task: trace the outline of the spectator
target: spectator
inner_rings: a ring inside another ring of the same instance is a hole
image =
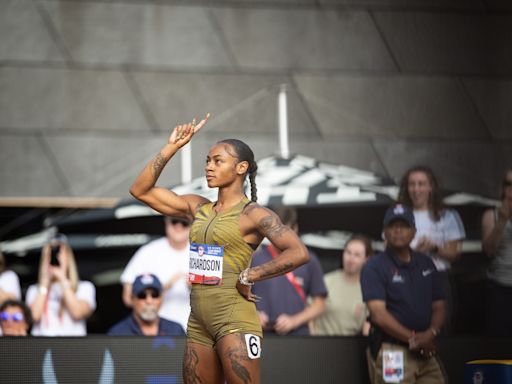
[[[27,291],[26,301],[31,309],[34,323],[32,334],[36,336],[83,336],[87,335],[86,320],[96,308],[95,287],[91,282],[79,280],[78,270],[73,252],[64,235],[58,235],[43,247],[40,260],[38,283],[30,286]]]
[[[32,319],[30,309],[22,301],[16,300],[5,300],[0,306],[0,326],[3,336],[27,336],[32,325]]]
[[[320,335],[356,335],[360,334],[367,335],[369,330],[369,324],[367,320],[368,311],[362,298],[360,280],[360,273],[367,260],[373,253],[370,239],[363,235],[353,235],[348,239],[343,250],[341,260],[341,268],[328,273],[324,275],[324,281],[329,295],[326,301],[326,309],[324,313],[315,320],[315,334]]]
[[[441,274],[447,301],[447,317],[445,325],[445,331],[449,331],[456,316],[456,309],[457,297],[453,280],[450,273],[451,264],[459,257],[462,247],[462,242],[466,235],[463,224],[458,213],[443,206],[438,182],[432,170],[425,166],[415,166],[407,171],[401,181],[398,201],[403,204],[413,209],[416,225],[416,235],[411,244],[412,248],[431,257],[437,269]]]
[[[15,272],[7,269],[6,264],[5,257],[0,250],[0,305],[7,300],[21,300],[21,292],[19,278]]]
[[[173,336],[185,336],[185,332],[180,324],[161,318],[158,313],[162,304],[162,297],[163,287],[159,279],[153,274],[145,274],[137,276],[132,286],[132,314],[120,322],[116,324],[109,330],[108,335],[115,336],[128,336],[135,335],[158,336],[170,335]]]
[[[397,204],[387,209],[384,220],[384,234],[386,242],[386,249],[369,260],[363,268],[361,275],[363,298],[369,307],[371,326],[369,337],[368,365],[372,383],[397,382],[411,383],[418,382],[445,383],[445,378],[441,366],[436,357],[436,348],[435,339],[443,324],[445,316],[445,303],[443,289],[436,269],[431,259],[425,255],[411,249],[410,245],[415,235],[415,222],[413,212],[406,206]]]
[[[309,323],[324,312],[327,292],[323,279],[323,272],[319,260],[313,252],[309,251],[310,261],[291,272],[268,280],[256,282],[253,288],[253,292],[262,298],[256,304],[263,330],[267,333],[276,333],[282,335],[288,334],[293,335],[310,335]],[[279,252],[273,245],[269,244],[261,247],[253,254],[252,267],[266,263],[274,259]],[[274,210],[283,223],[298,233],[297,212],[292,208],[281,206]],[[311,298],[310,304],[306,301]]]
[[[141,247],[134,255],[126,267],[120,279],[123,285],[123,302],[129,307],[133,307],[132,283],[137,275],[147,273],[155,274],[163,283],[163,302],[159,313],[160,317],[176,322],[186,329],[190,310],[190,291],[188,283],[189,259],[189,243],[190,221],[183,217],[164,217],[166,236],[151,242]]]
[[[498,208],[485,211],[482,218],[482,244],[484,252],[491,260],[488,272],[488,278],[486,299],[487,329],[489,334],[512,336],[512,310],[510,304],[512,300],[512,168],[508,168],[502,181],[501,196],[501,204]]]

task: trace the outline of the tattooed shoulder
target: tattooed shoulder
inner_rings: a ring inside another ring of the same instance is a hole
[[[261,207],[258,203],[254,202],[248,202],[250,203],[246,204],[242,212],[242,214],[249,216],[254,210]]]
[[[260,219],[258,223],[258,226],[262,235],[270,239],[275,238],[281,236],[285,232],[289,230],[289,227],[285,226],[279,219],[276,214],[269,214]]]

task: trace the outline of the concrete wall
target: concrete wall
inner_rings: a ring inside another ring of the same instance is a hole
[[[433,167],[445,187],[496,196],[503,169],[512,163],[512,18],[510,2],[495,0],[379,0],[155,1],[58,1],[0,0],[0,196],[59,196],[126,197],[129,185],[143,166],[162,146],[174,124],[212,112],[209,124],[194,140],[193,153],[194,177],[201,175],[206,151],[215,140],[232,136],[249,141],[258,158],[277,153],[277,95],[280,83],[288,83],[291,151],[327,161],[365,169],[398,179],[408,166],[423,162]],[[163,172],[162,185],[172,185],[180,182],[180,159]]]

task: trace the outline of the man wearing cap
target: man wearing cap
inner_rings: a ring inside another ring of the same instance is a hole
[[[132,314],[123,320],[116,324],[109,330],[108,335],[113,336],[127,336],[134,335],[157,336],[184,336],[185,332],[180,324],[159,317],[158,313],[162,303],[162,285],[159,279],[153,274],[144,274],[136,277],[132,287],[132,299],[133,307]]]
[[[187,217],[165,217],[163,221],[165,226],[165,236],[149,242],[137,250],[125,268],[120,279],[123,286],[122,300],[127,307],[132,307],[132,283],[138,275],[148,273],[156,275],[163,284],[163,300],[159,315],[163,318],[179,323],[186,330],[190,311],[190,290],[188,282],[189,262],[189,245],[190,222]]]
[[[414,214],[408,207],[396,203],[387,210],[384,220],[384,234],[386,249],[369,260],[364,267],[361,274],[361,282],[363,299],[367,304],[370,314],[371,328],[369,338],[368,365],[372,384],[389,382],[420,383],[444,383],[445,379],[441,365],[436,356],[436,345],[435,340],[444,322],[445,314],[445,297],[437,270],[429,257],[410,248],[410,244],[416,234]]]

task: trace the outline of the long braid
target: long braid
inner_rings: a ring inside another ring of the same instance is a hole
[[[256,180],[257,168],[257,164],[254,160],[250,167],[249,174],[249,178],[251,190],[251,201],[256,202],[257,202],[257,188],[255,178]]]

